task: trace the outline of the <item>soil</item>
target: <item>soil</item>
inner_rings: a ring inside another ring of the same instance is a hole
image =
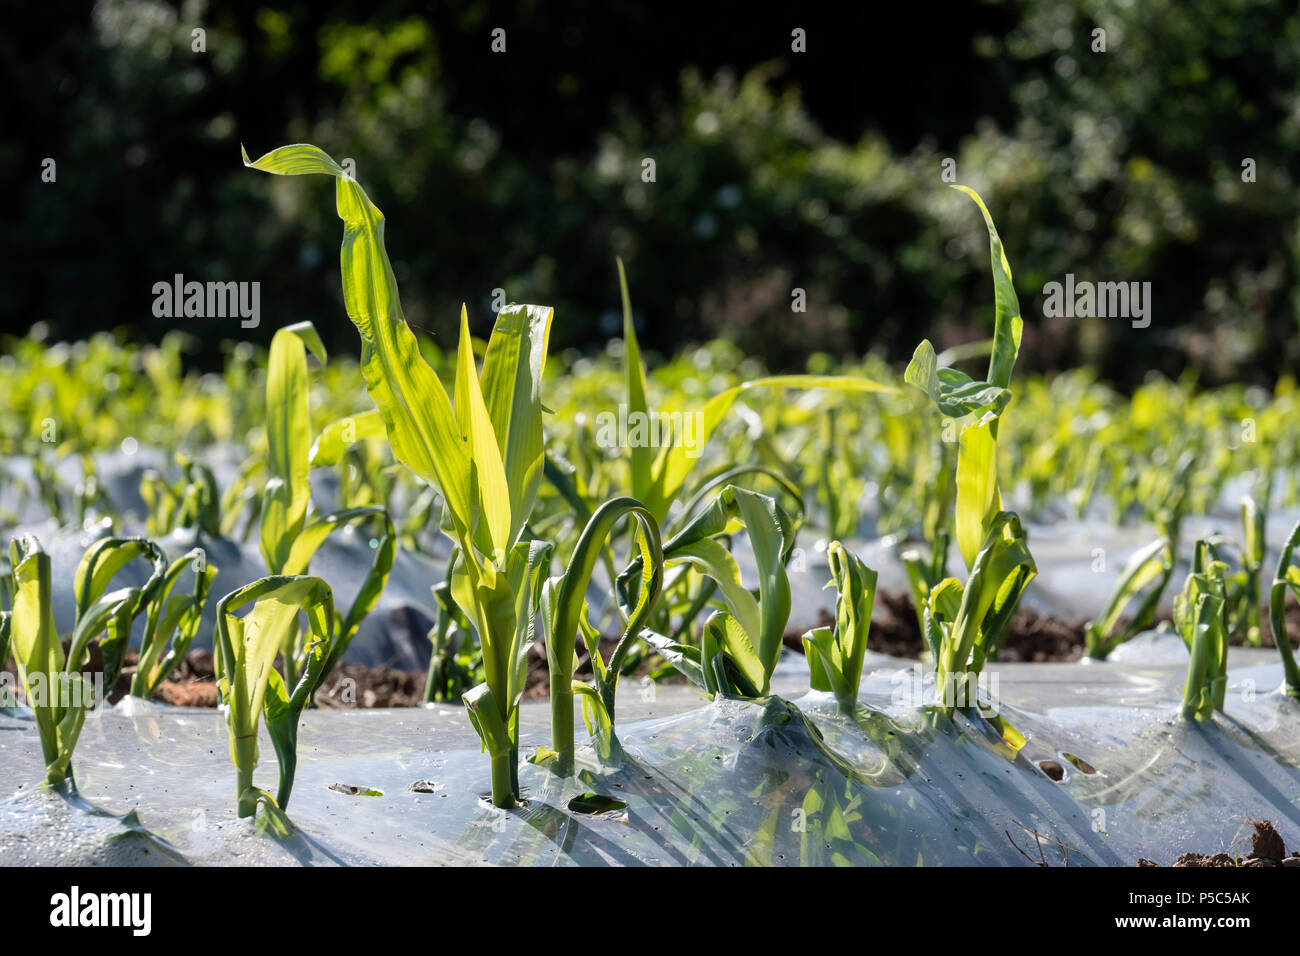
[[[1252,821],[1253,832],[1251,836],[1252,847],[1250,853],[1244,857],[1222,852],[1207,854],[1188,852],[1179,856],[1173,867],[1231,867],[1254,866],[1279,867],[1300,867],[1300,852],[1294,852],[1288,857],[1284,841],[1270,821]],[[1158,867],[1160,864],[1147,859],[1138,859],[1138,867]]]

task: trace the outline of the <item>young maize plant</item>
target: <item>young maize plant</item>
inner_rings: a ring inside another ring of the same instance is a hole
[[[1174,626],[1188,646],[1191,655],[1184,689],[1183,718],[1203,720],[1224,708],[1227,680],[1228,639],[1226,563],[1216,558],[1213,543],[1202,539],[1196,543],[1192,565],[1183,592],[1174,599]]]
[[[813,690],[833,693],[843,714],[854,715],[858,708],[858,696],[877,583],[877,574],[838,541],[832,541],[828,547],[828,562],[832,578],[827,587],[834,586],[837,591],[835,626],[814,628],[802,636]]]
[[[957,454],[954,532],[968,575],[965,583],[948,577],[931,587],[925,601],[923,634],[936,670],[936,696],[942,709],[950,713],[955,706],[973,706],[976,684],[986,662],[994,658],[1025,588],[1037,573],[1019,517],[1003,510],[998,483],[997,436],[1000,418],[1010,399],[1009,385],[1021,338],[1022,321],[1009,265],[991,215],[977,193],[965,186],[954,186],[976,202],[984,218],[989,237],[996,310],[994,336],[986,380],[978,381],[955,369],[940,366],[932,345],[923,339],[905,373],[905,380],[930,396],[945,417],[961,422]],[[1005,721],[996,716],[992,721],[1013,748],[1023,745],[1023,738]]]
[[[662,586],[664,560],[658,524],[645,506],[631,498],[615,498],[598,507],[581,534],[564,575],[548,579],[542,590],[541,611],[549,669],[554,763],[557,773],[567,774],[573,771],[575,692],[582,695],[586,722],[592,734],[612,731],[615,712],[615,694],[623,660],[650,615]],[[586,594],[599,554],[621,520],[629,518],[635,522],[636,559],[616,581],[617,598],[626,627],[607,663],[599,651],[599,633],[588,621]],[[593,667],[594,681],[586,685],[573,679],[576,657],[576,635],[580,629]],[[629,600],[629,594],[636,594],[635,603]]]
[[[135,618],[147,608],[157,608],[157,600],[167,575],[168,563],[164,554],[156,544],[146,538],[105,538],[91,544],[80,561],[73,581],[76,611],[74,626],[66,663],[69,673],[81,672],[85,667],[91,642],[97,640],[103,657],[103,680],[106,688],[111,688],[120,673]],[[151,573],[144,587],[129,586],[106,591],[114,577],[129,563],[138,558],[150,564]]]
[[[748,381],[723,392],[698,411],[654,411],[649,405],[647,375],[637,338],[623,261],[616,260],[623,313],[623,405],[631,422],[663,422],[660,440],[627,440],[627,456],[614,460],[626,470],[607,480],[608,461],[603,454],[586,454],[598,444],[589,432],[583,434],[574,450],[593,476],[589,483],[578,474],[578,469],[556,455],[548,455],[543,474],[581,527],[590,523],[597,501],[606,494],[621,498],[620,490],[647,509],[644,516],[666,531],[684,526],[719,490],[747,476],[765,477],[793,498],[802,514],[803,500],[798,489],[782,475],[760,464],[725,466],[705,476],[688,492],[688,481],[710,436],[739,396],[747,390],[771,387],[833,388],[853,392],[890,391],[894,389],[865,379],[825,376],[783,376]],[[680,564],[663,578],[663,595],[645,622],[650,632],[672,634],[671,646],[688,641],[694,622],[718,588],[712,580]],[[636,668],[651,650],[642,642],[621,642],[613,679]],[[597,555],[606,579],[616,591],[615,538],[609,535]],[[611,610],[618,616],[618,628],[627,632],[627,607],[616,599]],[[598,695],[583,696],[588,716],[598,716],[590,708]],[[670,504],[686,502],[670,519]],[[680,611],[675,628],[670,622],[672,611]],[[684,430],[692,421],[695,425],[689,437]],[[628,523],[628,529],[644,528],[640,523]],[[631,541],[633,555],[638,543]]]
[[[900,555],[909,583],[915,611],[921,631],[925,630],[924,613],[930,592],[947,576],[947,564],[951,541],[950,518],[955,502],[955,493],[953,477],[956,465],[950,443],[940,439],[935,457],[939,467],[934,475],[918,476],[918,483],[931,490],[927,497],[923,519],[923,536],[928,545],[928,553],[916,547],[905,549]]]
[[[97,702],[94,687],[81,673],[65,671],[65,658],[54,621],[53,613],[50,558],[33,536],[23,535],[10,542],[13,607],[0,618],[0,645],[8,641],[18,668],[18,677],[38,728],[48,784],[57,788],[72,782],[71,759],[87,713]]]
[[[1133,554],[1124,566],[1104,612],[1098,620],[1089,622],[1085,632],[1085,650],[1090,659],[1103,660],[1119,645],[1152,626],[1160,599],[1172,576],[1174,564],[1173,553],[1168,539],[1160,538]],[[1140,602],[1131,617],[1122,622],[1121,616],[1139,596]]]
[[[1286,627],[1285,614],[1285,605],[1288,588],[1300,599],[1300,568],[1294,562],[1295,551],[1300,545],[1300,521],[1292,530],[1282,548],[1270,588],[1270,621],[1274,640],[1282,660],[1287,694],[1300,701],[1300,672]]]
[[[705,623],[698,646],[682,643],[644,627],[639,634],[681,673],[710,694],[756,698],[769,695],[770,680],[778,660],[791,606],[790,588],[785,566],[795,543],[796,524],[774,498],[730,484],[663,546],[665,569],[686,566],[707,578],[716,588],[724,608],[715,610]],[[743,527],[750,542],[758,574],[758,597],[743,585],[736,560],[717,538],[727,535],[736,527]]]
[[[32,477],[37,489],[37,494],[49,515],[61,525],[84,527],[88,518],[104,516],[116,528],[117,520],[114,509],[96,475],[93,456],[84,451],[79,455],[83,477],[71,487],[58,473],[57,462],[45,454],[45,445],[29,451],[27,456],[32,468]],[[29,497],[24,487],[23,502]],[[57,458],[65,457],[59,452]]]
[[[440,488],[444,501],[443,530],[459,551],[449,580],[454,601],[475,627],[483,652],[486,681],[463,695],[472,721],[491,757],[493,804],[509,809],[518,803],[518,708],[526,675],[526,655],[550,547],[522,537],[542,478],[544,456],[540,392],[553,310],[534,306],[509,306],[499,313],[487,349],[481,378],[475,362],[466,313],[463,308],[453,398],[420,352],[415,336],[402,314],[396,281],[383,242],[383,217],[358,184],[336,162],[315,146],[293,145],[274,150],[247,166],[281,175],[324,174],[335,178],[337,211],[345,226],[341,263],[346,310],[362,338],[361,364],[366,386],[377,407],[394,455],[426,483]]]
[[[1241,502],[1242,542],[1238,548],[1239,566],[1230,576],[1228,582],[1228,616],[1230,637],[1241,637],[1247,646],[1256,647],[1262,646],[1262,622],[1260,592],[1261,571],[1266,557],[1265,531],[1269,490],[1265,488],[1262,505],[1254,496],[1244,496]]]
[[[12,633],[11,623],[12,591],[12,569],[9,562],[9,555],[0,553],[0,669],[6,668],[10,657]],[[15,704],[8,682],[0,680],[0,710],[11,709]]]
[[[146,529],[150,537],[159,538],[179,529],[190,529],[210,537],[220,537],[223,531],[223,519],[229,499],[220,495],[215,476],[209,467],[178,453],[175,460],[181,469],[181,476],[177,481],[168,483],[155,469],[146,470],[141,477],[139,491],[147,508]]]
[[[717,394],[696,411],[678,410],[667,413],[671,417],[696,416],[697,424],[692,450],[681,435],[674,435],[657,447],[645,442],[629,442],[628,464],[631,472],[631,497],[643,503],[660,525],[666,528],[671,504],[683,496],[687,480],[700,460],[700,453],[729,410],[744,393],[762,389],[825,389],[843,392],[870,393],[894,393],[896,387],[860,377],[824,375],[791,374],[765,377],[740,383]],[[618,267],[624,317],[624,369],[629,420],[649,420],[657,413],[650,408],[647,393],[647,375],[636,334],[624,268],[620,259]],[[764,474],[779,481],[799,497],[788,481],[758,465],[740,465],[711,478],[713,488],[730,483],[747,474]],[[701,501],[706,489],[696,489],[692,497]],[[689,508],[680,512],[685,520],[692,514]]]
[[[90,643],[97,640],[103,659],[104,688],[111,689],[120,674],[133,623],[143,612],[145,619],[137,667],[129,688],[132,695],[148,698],[183,659],[198,630],[203,607],[218,568],[207,563],[205,552],[197,547],[169,564],[157,544],[144,538],[108,538],[93,542],[82,557],[73,580],[77,612],[65,669],[76,673],[85,666]],[[149,562],[152,574],[142,587],[129,586],[107,591],[116,575],[136,558]],[[191,571],[194,583],[191,594],[172,594],[185,571]]]
[[[431,643],[431,654],[423,699],[424,703],[442,702],[456,700],[473,685],[474,658],[464,644],[473,627],[456,605],[452,597],[450,583],[443,581],[432,588],[437,611],[436,620],[428,635]]]
[[[311,436],[307,359],[308,349],[324,365],[326,352],[312,323],[303,322],[277,330],[269,350],[266,391],[267,407],[268,475],[261,500],[260,548],[271,576],[308,575],[313,556],[333,531],[352,524],[379,520],[383,527],[368,573],[354,602],[338,623],[321,678],[327,677],[384,589],[395,559],[397,537],[386,508],[375,506],[346,508],[319,516],[313,510],[309,475],[312,467],[335,464],[350,442],[383,428],[377,416],[370,412],[331,424],[313,443]],[[286,681],[292,685],[307,662],[308,652],[294,620],[287,628],[282,649]]]
[[[207,561],[205,552],[198,547],[170,563],[159,586],[147,605],[145,629],[142,636],[137,666],[130,685],[130,695],[150,699],[161,684],[186,656],[200,625],[202,612],[218,568]],[[190,594],[171,594],[186,568],[192,571],[195,586]]]
[[[217,603],[215,638],[218,686],[227,714],[231,761],[237,769],[237,812],[240,817],[254,817],[259,804],[265,808],[267,823],[281,835],[290,831],[286,810],[294,781],[298,723],[326,671],[336,624],[332,593],[328,585],[317,577],[301,576],[269,576],[228,594]],[[287,633],[294,629],[300,612],[306,615],[309,636],[302,669],[291,694],[273,664]],[[256,787],[252,778],[259,759],[258,726],[263,712],[279,765],[279,785],[276,796]],[[243,618],[234,612],[250,607]]]

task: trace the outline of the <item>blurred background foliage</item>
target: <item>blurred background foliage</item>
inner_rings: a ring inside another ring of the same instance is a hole
[[[986,238],[967,201],[943,187],[942,161],[985,196],[1005,240],[1026,317],[1025,365],[1045,371],[1088,363],[1110,382],[1133,387],[1151,372],[1270,384],[1300,357],[1300,15],[1295,4],[1244,0],[1066,0],[917,4],[884,15],[873,5],[770,12],[757,5],[694,4],[685,12],[623,2],[227,3],[105,0],[99,3],[14,4],[0,39],[5,108],[0,167],[11,201],[0,245],[0,329],[20,335],[42,321],[53,339],[85,338],[98,329],[153,342],[179,326],[193,336],[183,360],[201,368],[221,365],[223,339],[267,340],[278,326],[312,318],[335,354],[355,352],[355,334],[341,307],[336,256],[341,231],[322,182],[252,175],[238,161],[241,141],[253,156],[284,143],[307,140],[356,163],[358,178],[388,217],[388,240],[409,321],[445,342],[465,300],[480,334],[490,329],[492,291],[557,307],[554,346],[594,350],[619,330],[614,255],[626,259],[643,345],[665,354],[718,335],[774,368],[801,368],[814,351],[905,357],[922,334],[945,346],[988,335],[992,314]],[[1136,331],[1121,319],[1043,319],[1042,285],[1067,273],[1096,281],[1151,281],[1153,325]],[[246,333],[235,320],[154,318],[152,285],[179,272],[188,280],[261,281],[262,327]],[[791,53],[793,28],[807,30],[807,53]],[[807,312],[791,313],[792,288],[806,289]],[[506,53],[491,52],[491,30],[506,30]],[[57,161],[57,182],[41,182],[44,158]],[[1092,53],[1093,29],[1105,29],[1106,53]],[[656,182],[642,182],[643,159],[655,159]],[[1255,160],[1256,182],[1242,183],[1243,159]],[[207,50],[191,49],[199,27]]]

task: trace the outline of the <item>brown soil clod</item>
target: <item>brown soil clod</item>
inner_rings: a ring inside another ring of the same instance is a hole
[[[1288,858],[1283,840],[1271,821],[1250,821],[1253,829],[1251,836],[1252,850],[1244,857],[1221,851],[1213,854],[1190,852],[1181,854],[1172,866],[1203,868],[1261,866],[1300,867],[1300,853],[1294,853]],[[1158,866],[1158,864],[1146,859],[1139,859],[1137,866]]]
[[[1257,821],[1253,823],[1254,831],[1252,835],[1252,857],[1268,860],[1280,860],[1287,855],[1284,841],[1270,821]]]

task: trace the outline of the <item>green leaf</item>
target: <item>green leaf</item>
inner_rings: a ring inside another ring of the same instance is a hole
[[[666,567],[671,568],[681,564],[689,565],[715,582],[731,612],[747,632],[758,635],[762,628],[762,618],[758,600],[742,583],[738,564],[730,552],[718,542],[707,538],[673,545],[666,559]]]
[[[41,741],[47,781],[54,785],[64,781],[81,726],[84,709],[62,707],[64,688],[57,683],[65,661],[55,626],[53,614],[50,558],[35,538],[29,535],[21,535],[10,543],[10,562],[15,589],[9,621],[12,650],[26,696],[33,713]]]
[[[511,500],[501,450],[496,438],[493,423],[486,406],[474,358],[466,310],[462,307],[460,337],[455,388],[455,412],[463,443],[469,450],[471,462],[471,493],[475,522],[471,524],[475,544],[481,554],[488,556],[499,567],[503,567],[511,541]]]
[[[331,422],[317,437],[310,448],[309,463],[312,468],[334,465],[342,458],[348,447],[357,441],[385,435],[383,419],[378,409],[372,409]]]
[[[535,642],[539,606],[542,598],[542,588],[550,563],[553,547],[550,543],[537,540],[518,543],[512,550],[508,564],[508,576],[515,603],[515,635],[510,654],[513,663],[508,690],[510,712],[517,707],[526,688],[529,650]]]
[[[905,373],[905,381],[925,392],[936,404],[943,415],[954,418],[991,411],[999,414],[1009,402],[1011,396],[1007,388],[975,380],[958,370],[938,367],[934,349],[928,340],[923,340],[917,347]]]
[[[476,686],[463,695],[463,700],[475,729],[480,738],[483,751],[499,758],[509,754],[512,748],[512,742],[499,708],[488,685],[484,683]]]
[[[314,555],[331,533],[343,527],[379,519],[382,523],[382,533],[372,551],[373,556],[365,577],[347,612],[340,620],[320,680],[326,678],[346,652],[360,625],[378,601],[389,579],[396,555],[397,535],[387,510],[377,506],[364,506],[340,510],[312,519],[295,540],[285,567],[288,574],[305,574]]]
[[[866,393],[896,393],[895,387],[862,378],[818,375],[780,375],[748,381],[723,391],[707,402],[701,410],[682,414],[698,414],[699,418],[694,437],[696,447],[689,450],[681,440],[662,450],[655,461],[653,486],[645,501],[661,522],[666,515],[668,507],[697,463],[700,453],[714,430],[739,396],[747,391],[774,388],[823,389],[845,392]]]
[[[1300,544],[1300,520],[1291,531],[1281,550],[1270,588],[1270,621],[1275,644],[1282,659],[1287,691],[1293,697],[1300,700],[1300,668],[1297,664],[1286,627],[1285,604],[1288,588],[1300,598],[1300,569],[1293,564],[1293,557]]]
[[[794,545],[795,524],[773,498],[730,484],[720,491],[711,505],[695,517],[664,546],[665,564],[689,563],[716,582],[731,611],[731,616],[746,634],[763,668],[766,678],[755,683],[761,694],[767,694],[767,683],[779,657],[790,608],[790,593],[785,561]],[[744,527],[754,553],[758,573],[759,595],[757,600],[741,585],[738,567],[728,551],[710,539],[725,532],[730,521],[739,521]],[[725,647],[727,634],[724,626],[717,634]]]
[[[623,313],[624,365],[628,416],[631,421],[633,415],[647,416],[649,411],[646,393],[646,373],[637,338],[623,262],[618,257],[617,264]],[[634,443],[630,450],[633,498],[648,500],[653,493],[654,467],[657,452],[647,444]]]
[[[1174,557],[1168,539],[1160,538],[1134,553],[1125,564],[1104,613],[1098,621],[1089,623],[1085,633],[1085,641],[1090,657],[1103,659],[1117,646],[1152,623],[1159,600],[1172,574]],[[1127,626],[1116,633],[1120,618],[1131,602],[1154,582],[1155,586],[1150,588]]]
[[[141,537],[125,538],[110,537],[95,541],[85,551],[74,575],[73,587],[78,615],[84,614],[94,602],[98,600],[117,573],[128,563],[138,557],[148,558],[154,565],[156,572],[160,564],[165,573],[165,560],[160,549],[153,542]]]
[[[647,643],[676,670],[698,687],[706,688],[706,681],[702,668],[699,648],[678,642],[662,634],[643,628],[638,636]]]
[[[85,552],[74,577],[74,590],[77,596],[77,612],[66,667],[71,672],[80,671],[84,665],[90,642],[98,638],[104,660],[104,682],[111,687],[120,672],[135,617],[156,600],[166,581],[168,566],[165,555],[157,545],[143,538],[107,538],[94,542]],[[142,588],[131,587],[118,589],[107,594],[103,593],[116,574],[134,558],[146,559],[151,565],[150,577]]]
[[[972,567],[976,556],[984,540],[991,519],[1000,509],[997,475],[996,416],[990,414],[962,429],[957,463],[956,532],[958,546],[968,569]]]
[[[244,153],[246,166],[281,175],[321,173],[335,177],[337,211],[345,226],[341,263],[346,310],[362,337],[361,365],[367,388],[381,414],[395,456],[426,481],[440,487],[453,522],[467,535],[472,526],[470,496],[470,455],[463,442],[450,401],[440,379],[420,353],[414,334],[402,314],[395,278],[383,244],[383,215],[371,202],[359,185],[348,178],[341,167],[315,146],[300,144],[273,150],[252,163]]]
[[[1020,343],[1023,323],[1009,263],[992,217],[980,196],[972,189],[963,185],[952,186],[970,197],[980,209],[989,235],[992,273],[995,291],[995,325],[993,346],[987,377],[988,384],[1008,389]]]
[[[571,812],[586,814],[594,814],[627,809],[628,804],[615,798],[595,793],[588,792],[576,796],[570,799],[567,805]]]
[[[544,460],[541,390],[553,312],[550,308],[527,305],[509,305],[498,314],[485,357],[482,382],[483,394],[504,465],[509,494],[511,519],[508,541],[516,541],[532,510],[541,482]]]
[[[842,681],[841,675],[834,665],[836,653],[833,628],[824,626],[808,630],[801,637],[810,673],[810,685],[813,690],[834,693],[839,699],[847,690]]]
[[[838,541],[834,541],[827,547],[828,562],[832,578],[830,584],[837,588],[836,621],[834,629],[820,628],[805,634],[804,642],[811,673],[811,685],[814,690],[833,692],[843,708],[852,711],[856,706],[878,575]]]
[[[951,628],[947,629],[939,658],[937,677],[941,679],[965,671],[978,676],[986,660],[995,654],[1012,616],[1026,587],[1038,571],[1026,543],[1023,529],[1015,513],[1001,512],[993,518],[983,545],[975,558],[967,582],[961,590],[961,602],[955,616],[948,617],[951,607],[944,608],[943,616],[952,621]],[[940,596],[932,592],[932,604],[938,597],[951,602],[951,590]]]
[[[308,393],[307,349],[323,364],[327,356],[317,332],[309,321],[279,329],[272,339],[268,360],[266,392],[267,426],[267,467],[269,476],[263,494],[260,543],[263,556],[272,573],[282,573],[292,544],[303,524],[310,499],[309,464],[311,444],[311,430]]]
[[[717,610],[706,621],[701,640],[701,656],[708,686],[712,693],[749,698],[763,697],[767,694],[770,675],[748,635],[738,621],[725,610]]]

